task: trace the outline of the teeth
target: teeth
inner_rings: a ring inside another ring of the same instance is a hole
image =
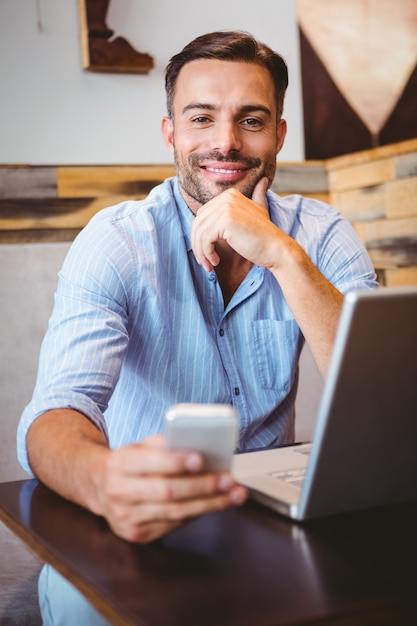
[[[209,171],[217,173],[228,174],[232,174],[242,171],[238,169],[237,170],[225,169],[217,168],[213,168],[207,167],[206,169]]]

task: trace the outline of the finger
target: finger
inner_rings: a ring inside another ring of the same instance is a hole
[[[168,477],[164,476],[144,477],[146,478],[138,477],[127,482],[124,487],[123,500],[126,504],[137,504],[141,502],[167,502],[175,500],[183,500],[209,496],[219,493],[226,493],[232,490],[237,484],[230,474],[201,474],[196,476]]]
[[[176,475],[186,473],[198,473],[203,469],[204,461],[203,456],[195,452],[180,452],[168,451],[160,441],[151,441],[150,443],[144,442],[127,446],[114,450],[107,461],[107,468],[109,477],[124,476],[152,475],[157,474]]]
[[[169,503],[164,507],[167,518],[172,521],[176,521],[185,520],[189,518],[216,511],[223,510],[232,506],[238,506],[244,503],[247,498],[247,490],[238,484],[225,494],[219,494],[203,498],[199,498],[188,500],[183,500]]]
[[[220,258],[215,248],[215,244],[209,241],[205,243],[202,242],[200,246],[197,248],[198,252],[194,252],[198,263],[208,272],[212,271],[220,262]]]
[[[218,238],[217,229],[213,235],[210,234],[212,228],[206,214],[203,217],[198,215],[193,222],[191,236],[192,248],[197,262],[208,272],[212,271],[220,262],[220,258],[215,248],[215,244]]]
[[[267,209],[266,193],[268,188],[269,182],[267,177],[264,177],[259,180],[254,189],[252,196],[252,200],[263,207]]]

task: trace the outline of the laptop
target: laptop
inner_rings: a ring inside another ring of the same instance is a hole
[[[324,516],[393,504],[417,499],[417,286],[411,287],[380,287],[371,291],[354,291],[345,297],[329,368],[321,398],[311,443],[255,451],[234,455],[232,471],[237,480],[248,488],[253,499],[293,519],[301,521]]]

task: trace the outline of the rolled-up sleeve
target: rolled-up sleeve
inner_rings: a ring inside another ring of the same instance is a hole
[[[101,228],[99,222],[96,229],[91,228],[81,234],[74,243],[60,272],[53,312],[49,321],[48,330],[41,347],[37,380],[32,400],[22,414],[17,433],[18,459],[26,471],[30,471],[26,447],[26,437],[28,429],[35,419],[48,410],[63,408],[75,409],[91,420],[108,439],[106,422],[103,415],[119,377],[121,364],[128,340],[128,317],[125,290],[120,270],[111,259],[117,259],[123,265],[128,250],[114,232]],[[115,255],[115,248],[120,245],[120,252]]]

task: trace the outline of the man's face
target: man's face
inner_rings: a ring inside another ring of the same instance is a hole
[[[255,185],[265,175],[271,183],[275,175],[277,153],[281,147],[285,138],[286,126],[284,121],[277,122],[277,115],[273,81],[268,71],[257,64],[204,59],[188,63],[181,70],[177,80],[173,104],[174,122],[164,117],[162,129],[165,141],[174,154],[181,193],[192,211],[196,212],[199,207],[229,187],[234,187],[248,197],[252,196]]]

